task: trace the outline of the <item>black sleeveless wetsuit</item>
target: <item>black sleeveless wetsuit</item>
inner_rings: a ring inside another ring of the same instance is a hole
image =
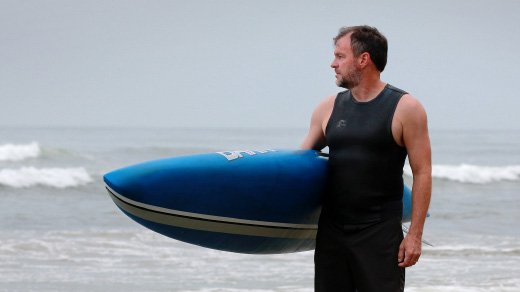
[[[372,222],[395,216],[401,216],[402,212],[403,180],[403,168],[407,153],[405,148],[400,146],[395,142],[391,129],[394,113],[398,102],[405,92],[388,84],[377,97],[368,102],[357,102],[349,90],[339,93],[335,101],[334,108],[326,128],[326,137],[329,150],[329,174],[328,191],[324,203],[324,207],[331,216],[344,223],[361,223]]]
[[[403,239],[401,228],[403,183],[402,172],[407,153],[405,148],[398,146],[393,137],[391,126],[395,110],[400,99],[406,93],[388,84],[376,98],[368,102],[357,102],[349,91],[342,92],[337,95],[332,113],[326,128],[326,137],[329,148],[329,182],[319,223],[315,254],[315,292],[354,292],[358,291],[371,292],[404,292],[405,269],[398,267],[398,258],[399,246]]]

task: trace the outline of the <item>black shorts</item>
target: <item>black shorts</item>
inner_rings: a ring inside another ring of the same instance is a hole
[[[315,254],[315,292],[400,292],[404,291],[405,269],[398,266],[398,257],[399,247],[403,239],[401,223],[401,218],[395,217],[373,223],[350,225],[344,225],[334,221],[326,214],[322,214],[319,223]]]

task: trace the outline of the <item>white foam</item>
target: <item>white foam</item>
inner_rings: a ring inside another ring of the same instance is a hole
[[[506,287],[497,285],[496,287],[491,285],[482,287],[477,286],[473,286],[467,285],[469,286],[458,285],[454,285],[433,285],[425,287],[423,285],[419,285],[419,287],[411,287],[407,286],[406,292],[515,292],[519,291],[517,286]]]
[[[29,158],[39,157],[40,153],[40,148],[38,142],[33,142],[28,144],[8,144],[0,145],[0,161],[20,161]]]
[[[77,168],[43,168],[39,169],[34,167],[23,167],[19,169],[0,169],[0,185],[3,185],[16,188],[31,187],[36,185],[51,186],[49,187],[61,188],[74,187],[84,185],[91,182],[92,178],[85,169],[81,167]]]
[[[315,291],[311,288],[304,288],[292,286],[283,286],[281,287],[277,287],[274,289],[256,289],[246,288],[242,289],[238,288],[205,288],[194,290],[185,290],[185,292],[290,292],[310,292]]]
[[[458,165],[436,165],[432,166],[432,176],[435,178],[444,179],[466,183],[471,183],[482,184],[503,181],[516,181],[520,179],[520,165],[506,166],[498,167],[500,166],[483,166],[464,164]],[[404,169],[404,173],[409,176],[412,176],[411,168],[407,165]]]

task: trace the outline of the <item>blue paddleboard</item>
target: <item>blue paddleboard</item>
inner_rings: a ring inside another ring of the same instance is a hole
[[[303,251],[314,249],[318,218],[321,210],[321,197],[325,185],[327,165],[327,157],[319,151],[274,149],[276,150],[238,151],[222,152],[175,157],[151,161],[122,168],[104,175],[104,181],[109,194],[115,203],[124,213],[137,222],[148,228],[171,238],[205,247],[232,252],[260,254],[285,253]],[[405,185],[403,201],[403,222],[409,221],[411,216],[411,191]]]

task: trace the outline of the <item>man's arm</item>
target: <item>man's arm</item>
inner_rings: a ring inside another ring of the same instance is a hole
[[[400,267],[408,267],[414,265],[418,260],[421,254],[421,243],[424,225],[431,198],[432,177],[431,176],[431,147],[428,132],[426,112],[420,103],[415,99],[409,95],[404,95],[395,112],[402,126],[402,141],[407,150],[409,161],[413,175],[412,198],[412,215],[410,228],[408,233],[401,244],[398,257]]]
[[[325,128],[328,121],[332,112],[333,105],[335,100],[336,96],[332,96],[322,101],[318,106],[317,106],[312,115],[309,133],[300,147],[301,149],[305,149],[320,150],[327,146],[325,135]]]

